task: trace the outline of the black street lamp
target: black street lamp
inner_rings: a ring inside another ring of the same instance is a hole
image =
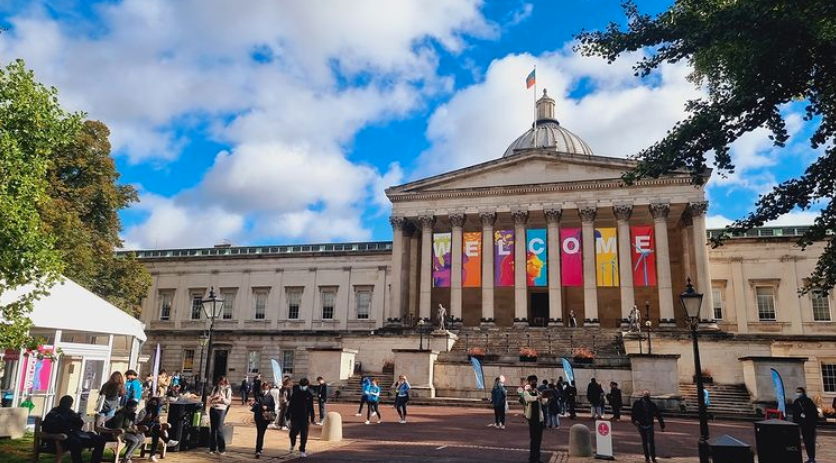
[[[645,320],[646,318],[645,324],[647,328],[648,340],[648,355],[652,355],[652,343],[651,339],[652,323],[650,319],[650,313],[649,315],[650,305],[649,301],[646,301],[645,308]]]
[[[695,377],[697,381],[697,394],[699,413],[700,436],[698,445],[699,459],[700,463],[709,463],[709,450],[708,446],[709,432],[705,400],[705,396],[698,342],[698,330],[700,310],[704,295],[695,291],[690,278],[688,278],[685,292],[681,294],[680,299],[688,317],[689,317],[693,344],[695,372]]]
[[[423,318],[421,318],[417,323],[419,334],[419,350],[422,351],[424,350],[423,345],[423,335],[425,322]]]
[[[199,338],[199,343],[201,347],[200,361],[196,376],[195,387],[201,387],[202,391],[202,383],[200,380],[200,375],[203,370],[204,349],[209,339],[207,332],[204,329],[204,331]]]
[[[208,393],[208,389],[211,385],[211,381],[209,381],[211,358],[212,358],[213,340],[214,320],[219,317],[223,307],[223,300],[215,296],[214,287],[210,288],[209,297],[201,301],[204,313],[210,321],[208,340],[207,354],[203,380],[204,384],[202,394],[202,400],[205,409],[207,405],[206,401]]]

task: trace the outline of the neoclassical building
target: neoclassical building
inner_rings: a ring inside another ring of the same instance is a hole
[[[811,390],[831,399],[836,395],[836,330],[832,318],[833,295],[798,294],[825,244],[817,243],[803,251],[794,244],[804,227],[763,228],[730,239],[721,248],[711,249],[706,223],[707,203],[704,188],[694,186],[687,171],[625,185],[620,176],[635,165],[634,160],[596,156],[586,142],[557,122],[553,99],[544,94],[537,104],[538,122],[493,160],[390,188],[392,242],[237,247],[221,245],[212,248],[136,251],[154,279],[141,314],[149,337],[145,353],[159,342],[164,349],[163,364],[168,370],[198,371],[199,337],[207,323],[199,305],[211,287],[225,301],[221,317],[215,322],[216,346],[211,360],[213,375],[239,376],[267,371],[270,357],[280,359],[288,373],[305,374],[325,367],[317,364],[337,349],[368,371],[380,371],[404,349],[415,349],[425,334],[414,329],[418,319],[436,323],[441,309],[448,318],[450,333],[429,336],[432,349],[455,352],[463,334],[483,333],[488,344],[492,333],[500,331],[518,338],[536,333],[584,332],[621,333],[634,308],[652,323],[655,351],[681,357],[676,366],[683,383],[693,374],[685,329],[687,320],[678,299],[689,278],[704,297],[701,316],[709,345],[703,365],[713,365],[715,382],[750,385],[755,359],[774,358],[802,364],[803,379]],[[622,341],[623,357],[637,349],[633,341]],[[455,357],[442,355],[440,362],[455,362]],[[764,393],[750,390],[753,401]]]

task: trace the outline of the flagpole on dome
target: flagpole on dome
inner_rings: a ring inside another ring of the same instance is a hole
[[[533,69],[526,79],[526,88],[528,89],[534,86],[534,125],[533,123],[534,141],[533,145],[536,149],[537,141],[537,98],[536,75],[536,63]]]

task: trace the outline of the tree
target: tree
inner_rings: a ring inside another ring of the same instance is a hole
[[[133,186],[118,184],[119,174],[111,156],[110,131],[103,122],[86,120],[72,144],[55,152],[48,170],[49,194],[50,200],[42,203],[40,209],[46,228],[55,239],[55,248],[61,252],[65,265],[64,275],[131,314],[137,314],[150,282],[150,277],[144,267],[132,256],[118,257],[113,252],[123,244],[119,236],[122,224],[117,213],[139,199]]]
[[[789,138],[781,110],[790,103],[804,101],[805,119],[817,126],[810,139],[812,149],[821,149],[821,155],[806,167],[804,174],[779,184],[757,200],[751,213],[726,228],[726,234],[742,233],[798,208],[802,210],[823,206],[813,224],[798,242],[803,248],[817,241],[827,240],[824,252],[803,291],[832,288],[836,283],[836,244],[829,234],[836,230],[836,33],[836,3],[832,0],[677,0],[669,9],[654,17],[641,13],[632,1],[622,4],[628,20],[625,29],[613,22],[602,31],[582,31],[577,37],[579,44],[576,49],[586,55],[601,56],[611,63],[624,53],[643,49],[650,53],[634,66],[637,75],[645,76],[664,63],[688,62],[694,68],[689,77],[692,82],[705,88],[708,96],[687,102],[687,118],[677,123],[663,139],[636,154],[637,168],[623,176],[626,183],[646,177],[654,178],[676,169],[690,170],[694,184],[705,182],[706,154],[714,152],[714,165],[721,174],[734,172],[728,146],[744,134],[761,127],[769,129],[775,146],[782,147]]]
[[[18,60],[0,69],[0,296],[4,302],[0,306],[0,347],[19,347],[25,343],[30,322],[27,316],[37,298],[46,293],[49,287],[57,281],[63,267],[60,255],[53,247],[54,241],[45,228],[37,208],[47,200],[47,171],[51,155],[71,142],[80,128],[81,115],[67,113],[58,104],[57,91],[36,82],[33,73],[27,70],[23,62]]]

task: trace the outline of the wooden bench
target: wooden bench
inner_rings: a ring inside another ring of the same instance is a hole
[[[63,434],[53,434],[42,431],[42,419],[36,416],[34,426],[33,455],[33,463],[39,463],[41,453],[51,453],[55,455],[55,463],[61,463],[65,454],[70,453],[63,447],[62,443],[67,439],[67,435]]]

